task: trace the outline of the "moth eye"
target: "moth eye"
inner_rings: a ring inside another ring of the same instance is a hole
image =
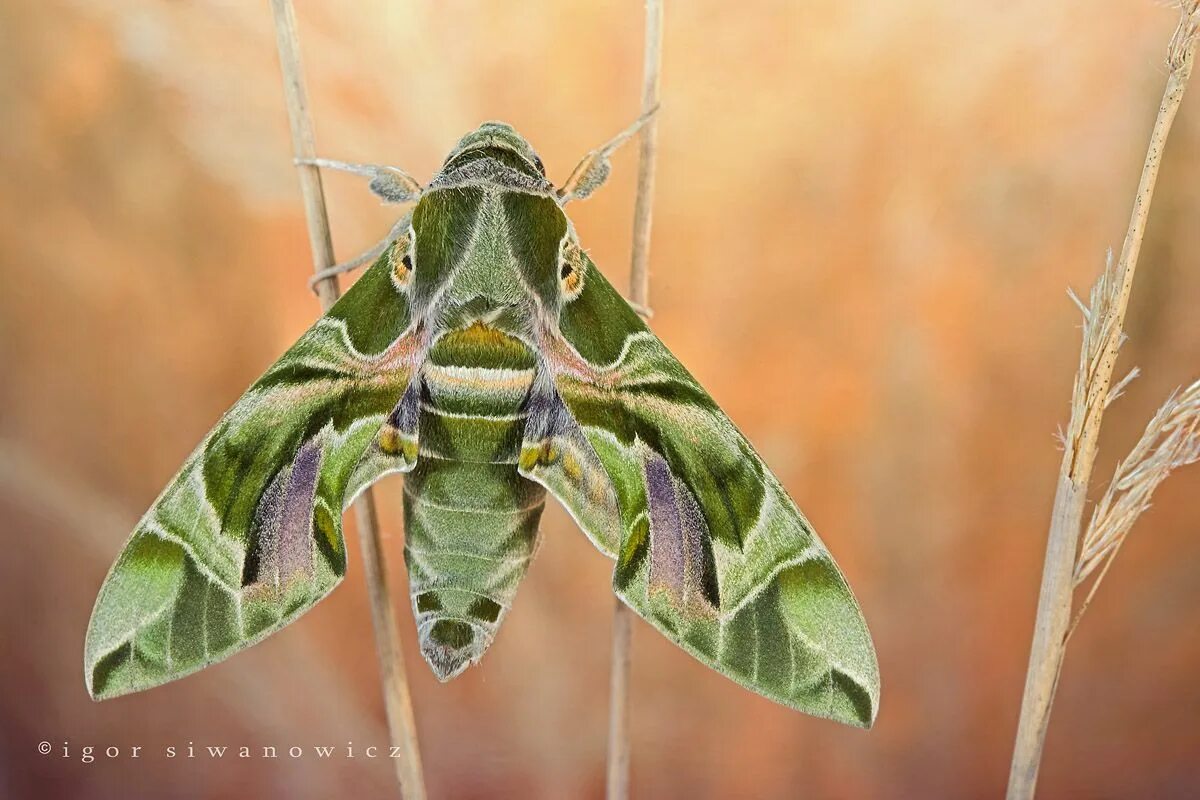
[[[577,297],[582,289],[583,283],[584,261],[582,252],[578,246],[572,243],[564,244],[559,270],[560,286],[564,300],[569,301]]]
[[[393,282],[398,288],[404,288],[410,282],[413,270],[413,263],[411,255],[411,244],[409,236],[405,236],[395,242],[388,256],[390,269]]]

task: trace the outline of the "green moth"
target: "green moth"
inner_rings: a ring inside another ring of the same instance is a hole
[[[847,583],[823,543],[746,439],[598,270],[581,246],[563,205],[592,193],[609,173],[608,155],[636,126],[585,159],[562,188],[554,188],[530,145],[507,124],[486,123],[459,141],[432,182],[423,188],[397,168],[313,162],[362,173],[381,198],[417,204],[369,256],[370,268],[226,413],[139,523],[100,589],[85,641],[85,677],[91,696],[102,699],[148,688],[189,674],[251,645],[295,619],[334,588],[347,571],[340,517],[356,494],[386,473],[404,472],[405,555],[421,652],[438,678],[448,680],[479,660],[490,645],[533,558],[547,492],[563,505],[597,548],[615,561],[613,589],[637,614],[698,659],[757,693],[807,713],[870,727],[879,701],[878,669],[870,635]]]

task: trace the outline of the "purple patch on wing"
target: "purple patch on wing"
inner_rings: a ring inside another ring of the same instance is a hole
[[[300,573],[311,575],[313,571],[312,517],[321,456],[321,448],[310,440],[301,445],[295,457],[283,496],[277,540],[278,551],[277,555],[280,583],[285,584],[293,575]]]
[[[680,603],[694,609],[715,610],[718,602],[715,574],[706,538],[707,526],[697,502],[687,487],[675,478],[667,461],[659,454],[650,451],[644,462],[650,523],[650,549],[649,588],[665,589]]]
[[[685,583],[685,536],[677,501],[676,482],[667,462],[657,453],[649,452],[644,462],[650,522],[650,546],[651,552],[649,582],[651,588],[665,588],[678,597],[682,599]]]
[[[419,428],[420,414],[420,404],[423,382],[418,375],[410,384],[389,416],[388,423],[402,433],[410,437],[415,437]]]

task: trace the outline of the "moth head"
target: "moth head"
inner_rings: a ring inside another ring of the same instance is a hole
[[[497,121],[488,121],[463,137],[448,156],[442,171],[447,171],[453,164],[486,155],[504,162],[509,166],[535,177],[545,178],[545,169],[541,160],[527,141],[508,124]]]

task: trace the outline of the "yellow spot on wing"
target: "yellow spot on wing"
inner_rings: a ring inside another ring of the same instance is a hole
[[[378,443],[381,451],[388,455],[393,456],[401,454],[403,447],[402,437],[399,430],[391,425],[384,425],[380,430],[378,436]]]
[[[565,453],[562,460],[562,468],[568,479],[575,483],[579,483],[583,475],[582,466],[578,459],[572,453]]]
[[[520,470],[529,471],[533,469],[537,464],[539,460],[540,449],[536,447],[527,447],[522,449],[519,457],[518,466]]]

